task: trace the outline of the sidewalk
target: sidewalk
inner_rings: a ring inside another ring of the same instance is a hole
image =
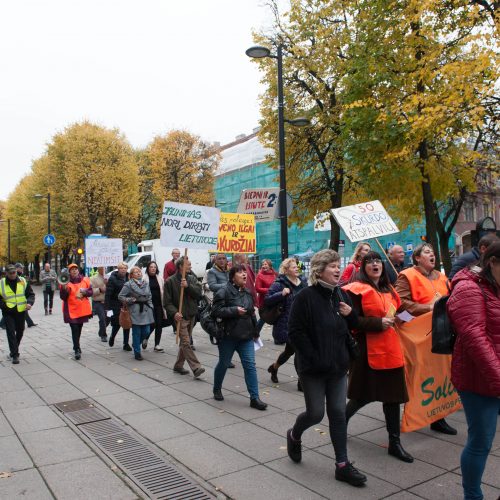
[[[295,464],[287,457],[285,433],[304,406],[302,394],[297,391],[297,381],[292,361],[279,371],[280,384],[273,385],[266,370],[281,349],[272,342],[269,327],[263,330],[264,347],[256,353],[262,400],[270,404],[266,412],[250,409],[240,361],[235,354],[236,369],[228,370],[223,389],[225,401],[217,402],[212,397],[213,368],[217,361],[217,349],[198,325],[195,330],[196,355],[207,370],[199,381],[172,372],[177,350],[171,327],[164,329],[161,345],[166,353],[153,353],[151,339],[142,362],[135,361],[131,353],[122,350],[121,331],[112,349],[98,338],[96,318],[85,324],[82,335],[82,360],[73,360],[70,327],[63,324],[60,301],[56,298],[53,316],[44,317],[40,289],[36,287],[37,301],[30,315],[39,326],[27,329],[20,348],[20,365],[13,365],[7,360],[8,348],[5,331],[0,330],[0,498],[56,499],[129,499],[146,497],[118,466],[113,462],[53,405],[60,402],[85,398],[93,399],[97,408],[111,415],[114,421],[139,434],[152,449],[175,464],[215,498],[254,499],[383,499],[461,499],[462,494],[459,460],[467,432],[463,412],[452,414],[447,420],[459,431],[457,436],[446,436],[426,430],[402,435],[403,446],[416,458],[412,465],[401,462],[386,454],[387,437],[381,404],[374,403],[362,409],[349,423],[348,457],[369,477],[365,488],[354,488],[334,480],[333,450],[329,437],[326,417],[321,424],[303,435],[303,463]],[[496,500],[500,494],[500,428],[497,433],[483,480],[484,499]]]

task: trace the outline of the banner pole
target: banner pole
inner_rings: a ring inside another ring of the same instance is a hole
[[[184,257],[182,273],[181,282],[185,279],[186,269],[186,265],[185,265],[187,258],[188,253],[188,249],[186,247],[184,250]],[[179,307],[178,311],[182,314],[182,310],[184,295],[184,289],[181,285],[180,292]],[[177,322],[176,335],[176,344],[179,344],[180,332],[180,321]]]
[[[397,277],[399,274],[389,257],[386,253],[384,249],[378,239],[379,238],[375,238],[375,240],[379,246],[383,253],[386,257],[387,260],[393,269]]]

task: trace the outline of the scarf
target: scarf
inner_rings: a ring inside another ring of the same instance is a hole
[[[318,279],[317,282],[323,287],[331,291],[335,290],[335,287],[336,289],[338,285],[333,285],[326,282],[322,280]]]

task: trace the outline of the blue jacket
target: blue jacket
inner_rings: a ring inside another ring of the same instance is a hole
[[[481,256],[478,247],[473,247],[470,251],[465,253],[457,258],[454,262],[448,277],[451,280],[457,272],[466,267],[479,262]]]

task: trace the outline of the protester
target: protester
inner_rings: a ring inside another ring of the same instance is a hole
[[[388,249],[387,255],[389,262],[386,264],[384,264],[391,285],[394,285],[397,279],[398,274],[405,268],[404,259],[405,261],[405,253],[403,247],[399,245],[394,245]]]
[[[489,233],[482,237],[478,242],[477,247],[473,247],[470,251],[465,253],[457,258],[453,264],[449,276],[449,280],[452,280],[456,273],[462,269],[474,265],[478,265],[481,257],[492,243],[500,241],[498,237],[495,233]]]
[[[452,292],[447,304],[448,313],[457,336],[452,357],[452,381],[459,394],[464,409],[468,427],[467,442],[461,456],[462,482],[465,500],[482,499],[481,480],[496,431],[497,422],[500,411],[500,241],[490,244],[482,256],[482,268],[473,267],[458,272],[452,282]]]
[[[50,263],[45,263],[44,268],[40,273],[40,280],[42,287],[44,299],[44,305],[45,315],[52,314],[54,293],[56,289],[57,283],[57,276],[55,272],[51,268]]]
[[[359,271],[361,265],[361,261],[362,257],[368,253],[371,249],[370,243],[364,242],[359,242],[356,246],[351,260],[346,267],[343,272],[340,279],[340,285],[346,284],[355,279],[356,275]]]
[[[245,269],[247,277],[246,286],[247,290],[251,293],[254,303],[254,305],[257,304],[257,295],[255,287],[255,274],[249,262],[247,254],[233,254],[232,266],[237,265],[242,265]]]
[[[294,354],[294,349],[289,340],[288,331],[288,323],[290,311],[294,300],[300,290],[306,288],[307,284],[305,280],[300,277],[300,271],[294,258],[287,258],[281,264],[279,270],[279,276],[270,287],[264,301],[266,306],[271,306],[281,305],[282,311],[277,321],[273,326],[272,334],[274,339],[274,343],[278,345],[285,345],[285,350],[281,352],[276,361],[268,367],[268,371],[271,375],[271,380],[275,383],[280,383],[277,376],[279,367],[287,362],[290,357]],[[300,381],[299,379],[299,390],[301,390]]]
[[[346,422],[361,408],[371,402],[377,401],[382,402],[389,439],[388,453],[405,462],[413,463],[413,457],[404,450],[400,441],[400,404],[408,402],[408,394],[405,381],[404,356],[398,335],[393,327],[395,314],[401,303],[399,296],[389,282],[388,275],[379,253],[370,250],[363,258],[357,281],[343,287],[348,293],[358,317],[356,336],[360,349],[360,356],[353,360],[349,372],[348,401],[346,411]]]
[[[196,379],[206,371],[199,362],[190,344],[190,340],[196,317],[198,310],[198,301],[202,295],[202,290],[196,276],[191,271],[191,263],[187,257],[180,257],[176,262],[176,273],[165,282],[164,289],[164,306],[168,316],[174,318],[176,326],[179,324],[179,349],[177,359],[174,365],[173,371],[182,375],[189,373],[183,366],[186,360]],[[180,311],[180,298],[181,288],[184,288],[182,307]],[[182,278],[183,267],[185,272],[185,278]]]
[[[148,338],[150,331],[150,324],[155,322],[154,312],[149,283],[143,280],[141,267],[133,266],[130,270],[130,279],[123,286],[118,296],[118,300],[127,306],[130,315],[132,326],[132,342],[135,360],[143,360],[141,352],[141,344]]]
[[[264,299],[270,287],[275,280],[278,275],[274,269],[271,259],[264,259],[262,262],[261,267],[256,277],[255,283],[255,287],[257,294],[257,303],[258,309],[264,305]],[[260,333],[265,323],[260,317],[257,324],[257,333],[261,334]]]
[[[35,295],[28,281],[23,276],[18,276],[16,267],[12,264],[6,265],[6,276],[0,279],[0,307],[5,325],[10,352],[10,357],[13,364],[19,364],[19,346],[23,337],[26,311],[30,310],[35,301]]]
[[[143,280],[150,285],[149,286],[151,293],[154,312],[154,321],[150,326],[150,336],[154,328],[155,335],[154,340],[154,352],[164,352],[164,349],[160,347],[161,335],[162,335],[163,321],[167,318],[165,310],[163,306],[164,282],[163,278],[160,276],[158,267],[156,261],[152,261],[148,264]],[[149,336],[148,338],[142,341],[142,348],[146,349]]]
[[[434,304],[440,297],[448,295],[447,279],[445,275],[435,269],[435,256],[433,248],[429,243],[423,243],[415,248],[412,255],[413,267],[406,269],[399,273],[395,286],[397,292],[401,300],[401,304],[400,311],[406,311],[414,316],[419,316],[433,310]],[[439,419],[431,424],[431,429],[437,432],[452,435],[457,434],[457,430],[453,428],[443,419]]]
[[[210,259],[207,263],[206,266],[206,270],[207,270],[211,269],[216,259],[216,255],[214,254],[213,253],[210,257]]]
[[[24,276],[24,265],[19,262],[15,264],[18,276],[21,277],[25,278],[27,282],[30,282],[28,278]],[[25,311],[25,315],[26,325],[30,328],[38,325],[31,319],[31,318],[28,312],[28,310]]]
[[[224,253],[219,253],[215,255],[213,265],[207,272],[207,279],[208,293],[205,294],[212,303],[214,294],[220,289],[225,287],[228,281],[228,271],[227,258]]]
[[[165,264],[163,272],[163,278],[164,282],[166,282],[168,278],[176,273],[176,266],[175,264],[177,260],[181,256],[180,251],[178,248],[174,248],[171,253],[172,257],[172,259]]]
[[[120,329],[119,317],[121,306],[121,302],[117,299],[122,288],[129,278],[128,271],[127,273],[128,267],[125,262],[120,262],[117,267],[117,270],[112,272],[107,283],[105,295],[105,310],[112,313],[111,320],[112,329],[109,339],[109,346],[113,348],[116,335]],[[130,329],[123,329],[123,350],[127,351],[131,351],[132,349],[129,343]]]
[[[93,294],[93,292],[89,278],[85,277],[81,275],[77,264],[72,263],[68,266],[69,276],[69,282],[60,286],[60,297],[63,302],[63,314],[64,322],[70,324],[73,346],[76,361],[81,358],[80,338],[82,330],[83,324],[87,322],[92,315],[92,307],[89,299]]]
[[[337,252],[328,249],[320,251],[312,257],[310,265],[310,286],[299,292],[291,307],[289,322],[289,339],[295,350],[297,362],[297,368],[304,392],[306,411],[298,416],[294,425],[287,433],[287,446],[288,454],[293,461],[300,462],[302,457],[301,438],[304,431],[323,420],[326,399],[331,441],[334,448],[336,460],[335,478],[355,486],[362,486],[368,479],[349,462],[347,452],[347,426],[345,417],[347,372],[349,365],[349,353],[347,344],[349,337],[349,330],[356,327],[356,315],[348,303],[340,300],[336,289],[340,276],[340,258]]]
[[[90,278],[90,283],[93,290],[92,301],[92,310],[94,315],[98,317],[99,323],[99,329],[98,334],[102,342],[107,342],[107,336],[106,332],[107,322],[106,313],[104,304],[107,280],[104,275],[104,267],[99,267],[97,273]]]
[[[220,401],[224,399],[222,392],[222,385],[229,364],[235,351],[238,352],[243,367],[246,386],[250,396],[250,407],[260,410],[265,410],[268,405],[260,400],[255,362],[255,353],[254,340],[259,337],[256,332],[256,321],[253,297],[246,287],[247,275],[245,267],[240,264],[234,264],[229,273],[229,280],[226,286],[215,293],[212,315],[223,320],[224,336],[218,340],[219,360],[214,371],[214,384],[213,389],[214,399]]]

